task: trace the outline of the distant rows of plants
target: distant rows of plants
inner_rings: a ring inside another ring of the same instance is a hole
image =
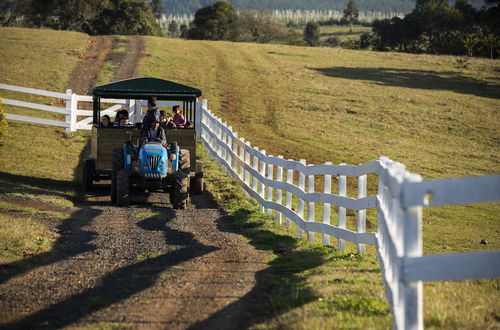
[[[342,12],[346,4],[346,0],[247,0],[230,0],[234,7],[239,11],[246,9],[268,9],[284,11],[286,10],[317,11],[335,11]],[[413,10],[415,4],[415,0],[356,0],[359,9],[364,12],[379,12],[386,13],[395,12],[408,13]],[[167,13],[175,15],[192,14],[202,7],[213,5],[217,0],[163,0],[162,3]],[[479,9],[482,4],[482,0],[470,0],[471,5]]]

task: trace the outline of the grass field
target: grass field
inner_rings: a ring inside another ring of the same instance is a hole
[[[457,58],[449,56],[435,56],[348,50],[239,43],[191,41],[172,39],[149,38],[148,53],[143,69],[144,74],[176,81],[202,89],[211,109],[248,141],[271,154],[296,159],[305,158],[311,163],[326,162],[357,164],[387,156],[406,165],[411,172],[422,174],[425,179],[494,174],[500,173],[499,151],[500,115],[500,62],[481,59],[471,59],[469,69],[457,69]],[[500,248],[499,204],[495,203],[424,209],[424,253],[443,253]],[[428,327],[486,327],[499,322],[500,308],[498,300],[499,280],[433,283],[425,285],[425,320]],[[298,319],[313,320],[318,309],[307,304],[269,321],[290,326]],[[468,313],[471,304],[477,307],[473,314]],[[377,216],[369,211],[369,221]],[[479,244],[482,239],[488,240],[488,245]],[[372,192],[375,182],[369,179]],[[384,295],[382,288],[377,294]]]
[[[456,57],[399,54],[324,48],[313,48],[243,43],[188,41],[176,39],[148,38],[147,57],[141,70],[143,75],[164,78],[202,89],[211,109],[229,123],[243,137],[272,154],[296,159],[305,158],[311,163],[333,162],[355,164],[376,159],[383,155],[405,164],[410,171],[424,175],[426,179],[499,173],[500,62],[472,58],[468,69],[456,69]],[[246,233],[252,242],[260,235],[272,241],[277,235],[285,241],[280,241],[291,253],[284,256],[275,255],[275,266],[294,268],[306,259],[304,266],[287,275],[279,286],[284,294],[263,303],[263,319],[255,328],[386,328],[391,326],[377,262],[373,255],[362,258],[350,252],[344,254],[295,240],[255,212],[251,205],[241,199],[214,168],[209,189],[233,212],[235,224],[252,229],[246,222],[259,224],[254,233]],[[63,130],[10,122],[9,135],[0,139],[0,193],[25,196],[67,206],[77,202],[74,178],[80,156],[88,142],[86,132],[66,137]],[[0,46],[2,83],[59,91],[64,91],[70,73],[86,45],[89,36],[70,32],[1,28],[0,35],[10,46]],[[425,321],[428,328],[476,328],[499,327],[499,280],[434,283],[425,285]],[[424,252],[428,253],[496,249],[500,247],[499,203],[430,209],[424,211]],[[34,228],[33,237],[43,236]],[[484,238],[490,245],[478,244]],[[34,254],[41,247],[34,244]],[[267,281],[281,281],[278,277]]]
[[[87,133],[66,136],[64,128],[51,128],[19,122],[9,122],[8,134],[0,138],[0,195],[28,198],[66,207],[73,206],[77,199],[75,171],[80,161],[80,155],[87,142]],[[0,38],[3,42],[0,48],[0,83],[65,93],[69,76],[87,45],[88,36],[80,33],[12,28],[0,28]],[[0,203],[0,208],[7,213],[0,217],[1,244],[0,263],[19,261],[50,248],[53,240],[53,234],[32,219],[33,215],[50,219],[53,215],[37,210],[28,210],[9,203]],[[0,96],[15,99],[64,107],[60,100],[56,99],[0,90]],[[25,109],[4,105],[5,112],[58,120],[63,120],[63,115],[40,111]]]
[[[369,33],[372,31],[371,27],[361,26],[353,26],[352,29],[348,26],[324,25],[326,26],[320,26],[320,40],[323,41],[329,38],[336,37],[341,41],[347,39],[358,39],[362,33]]]

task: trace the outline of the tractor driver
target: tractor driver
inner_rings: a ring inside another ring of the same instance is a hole
[[[142,130],[141,141],[141,145],[149,139],[158,139],[161,144],[165,147],[167,147],[167,143],[166,136],[164,129],[160,126],[160,120],[159,118],[155,118],[152,122],[150,128]]]

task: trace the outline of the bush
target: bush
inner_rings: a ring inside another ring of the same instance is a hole
[[[347,49],[355,50],[359,50],[360,48],[360,41],[355,39],[347,39],[341,42],[341,47]]]
[[[3,102],[1,98],[0,99],[0,136],[6,134],[8,125],[6,119],[6,115],[4,112],[2,105]]]
[[[372,36],[370,33],[364,32],[366,33],[362,33],[359,38],[359,45],[361,49],[367,49],[371,46],[372,42]]]
[[[330,37],[323,41],[323,45],[327,47],[336,47],[340,46],[340,41],[338,37]]]

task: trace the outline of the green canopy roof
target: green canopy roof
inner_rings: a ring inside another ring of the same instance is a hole
[[[137,78],[119,81],[104,85],[94,87],[89,90],[89,93],[94,96],[98,96],[104,98],[135,99],[147,99],[150,97],[155,97],[159,100],[192,101],[203,94],[201,90],[166,80],[155,78],[143,77],[145,78]]]

